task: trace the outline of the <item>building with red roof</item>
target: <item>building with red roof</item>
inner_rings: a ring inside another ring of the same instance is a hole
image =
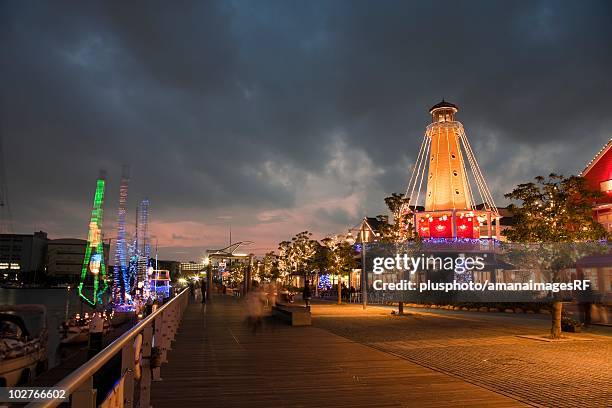
[[[598,200],[594,208],[594,215],[599,222],[603,224],[608,231],[612,231],[612,139],[610,139],[606,145],[602,148],[588,164],[584,170],[579,174],[586,179],[590,189],[602,191],[606,196]]]

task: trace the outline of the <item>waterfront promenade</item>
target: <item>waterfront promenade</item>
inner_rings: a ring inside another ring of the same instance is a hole
[[[550,331],[550,316],[521,314],[465,312],[441,310],[405,308],[406,316],[391,315],[389,307],[371,306],[364,312],[359,304],[344,305],[319,304],[312,308],[315,325],[352,340],[401,357],[418,364],[526,402],[535,406],[556,407],[612,407],[612,327],[590,326],[585,333],[564,333],[565,339],[556,342],[546,341],[541,337]]]
[[[414,363],[404,358],[335,334],[318,327],[290,327],[269,319],[264,329],[255,334],[245,325],[240,302],[231,297],[217,296],[208,305],[190,304],[184,316],[173,348],[168,355],[169,363],[162,366],[161,375],[164,381],[153,383],[151,404],[155,407],[292,407],[486,407],[518,407],[526,405],[516,399],[491,391],[458,378]]]

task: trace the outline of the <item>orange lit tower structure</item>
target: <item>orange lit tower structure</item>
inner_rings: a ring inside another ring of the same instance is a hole
[[[432,122],[427,127],[405,195],[409,200],[403,211],[412,217],[404,217],[410,220],[404,227],[407,233],[413,228],[420,237],[427,239],[473,239],[492,238],[499,239],[500,235],[499,213],[495,205],[461,123],[454,120],[459,108],[455,105],[444,100],[430,108]],[[477,206],[475,202],[474,192],[478,194],[482,204]],[[425,181],[425,192],[422,196],[423,181]],[[418,200],[424,199],[424,207]],[[477,189],[472,189],[472,180]]]

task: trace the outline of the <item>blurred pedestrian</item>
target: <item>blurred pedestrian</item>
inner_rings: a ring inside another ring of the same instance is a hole
[[[264,308],[266,296],[259,286],[258,282],[252,281],[252,290],[246,294],[245,301],[247,316],[247,322],[252,328],[253,334],[263,325]]]
[[[303,295],[303,299],[305,303],[306,307],[306,308],[310,310],[310,303],[312,298],[312,294],[309,282],[310,281],[306,280],[302,295]]]
[[[201,288],[199,289],[201,289],[202,301],[201,299],[202,304],[206,304],[206,300],[207,284],[202,278]]]

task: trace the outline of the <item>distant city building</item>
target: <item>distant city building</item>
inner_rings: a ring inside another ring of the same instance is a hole
[[[162,270],[169,270],[171,279],[175,279],[180,274],[181,270],[181,262],[176,261],[164,260],[158,260],[157,263],[157,269]]]
[[[40,231],[33,234],[0,234],[0,279],[5,280],[26,280],[22,278],[27,274],[40,272],[44,271],[45,252],[47,241],[47,232]]]
[[[198,273],[199,273],[205,270],[207,265],[202,262],[198,263],[192,261],[190,262],[181,262],[180,265],[180,273],[182,276],[187,275],[192,275]]]
[[[607,230],[612,232],[612,138],[596,155],[586,167],[580,175],[586,179],[589,187],[593,190],[602,191],[606,196],[596,202],[594,208],[594,216]]]
[[[47,275],[57,280],[78,283],[83,265],[87,241],[82,239],[65,238],[63,239],[57,239],[49,240],[47,246]],[[104,256],[106,265],[108,265],[108,260],[110,249],[110,244],[104,243]]]

